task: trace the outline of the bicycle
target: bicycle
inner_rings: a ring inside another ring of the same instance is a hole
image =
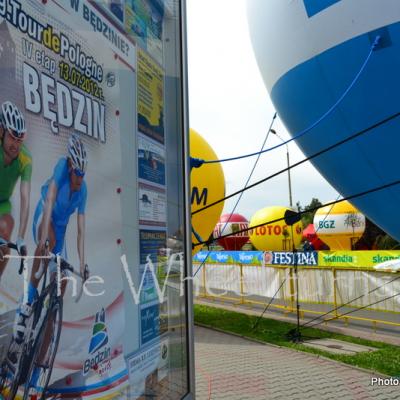
[[[8,396],[4,398],[5,400],[14,398],[17,391],[18,387],[13,381],[13,379],[10,379],[10,375],[14,377],[16,371],[12,363],[9,362],[8,355],[11,350],[12,352],[16,342],[11,341],[7,351],[7,355],[5,359],[1,362],[0,369],[0,395],[4,395],[5,392]],[[20,266],[19,270],[19,274],[22,274],[24,266],[24,260],[23,255],[21,255],[16,244],[12,242],[9,242],[0,237],[0,253],[2,248],[8,248],[16,251],[21,258]],[[4,256],[1,252],[2,258]]]
[[[59,343],[62,325],[62,319],[63,299],[60,292],[57,280],[52,276],[47,284],[48,269],[44,265],[45,260],[56,262],[59,268],[60,275],[68,271],[76,275],[85,281],[88,276],[88,268],[86,264],[83,278],[69,263],[60,257],[47,252],[48,256],[43,257],[40,269],[37,274],[40,279],[44,276],[40,293],[32,305],[32,312],[27,321],[23,343],[17,345],[14,338],[11,341],[9,351],[6,358],[7,368],[10,373],[10,363],[15,365],[13,377],[10,383],[8,393],[4,400],[13,400],[20,385],[24,384],[23,400],[34,399],[45,400]],[[32,386],[32,379],[36,366],[40,371],[36,384]],[[18,345],[17,353],[11,361],[10,349],[15,351]],[[38,395],[38,389],[42,393]],[[45,247],[48,248],[48,242]]]

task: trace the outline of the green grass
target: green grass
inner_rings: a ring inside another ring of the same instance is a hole
[[[330,338],[373,347],[379,350],[372,352],[365,352],[354,355],[335,355],[328,352],[310,348],[300,344],[296,344],[290,341],[285,334],[296,326],[293,324],[270,319],[262,318],[255,330],[252,329],[258,317],[201,305],[195,305],[195,322],[200,324],[219,329],[280,346],[294,349],[323,356],[337,361],[367,369],[391,376],[400,376],[400,347],[380,342],[371,341],[312,328],[306,328],[302,329],[302,334],[308,338]]]

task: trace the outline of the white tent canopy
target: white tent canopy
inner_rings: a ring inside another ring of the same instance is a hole
[[[382,263],[375,266],[374,265],[374,269],[381,271],[390,272],[394,272],[392,273],[399,272],[400,272],[400,259],[393,259]]]

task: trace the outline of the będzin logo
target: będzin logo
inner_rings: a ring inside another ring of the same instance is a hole
[[[108,337],[107,328],[105,322],[105,312],[104,308],[102,310],[96,313],[95,322],[94,321],[92,336],[89,347],[89,357],[85,361],[83,367],[83,375],[88,374],[91,370],[95,371],[101,375],[111,369],[111,349],[108,345]]]

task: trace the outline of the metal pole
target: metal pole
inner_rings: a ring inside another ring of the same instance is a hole
[[[296,303],[297,319],[296,336],[294,341],[299,344],[302,340],[301,338],[300,327],[300,313],[299,292],[299,281],[298,268],[297,257],[296,255],[297,251],[294,247],[293,249],[294,261],[294,269],[296,280]]]
[[[295,295],[294,282],[293,269],[290,265],[290,282],[289,280],[290,286],[290,308],[291,306],[290,312],[292,312],[294,311]]]
[[[286,148],[287,163],[288,175],[288,183],[289,199],[289,203],[290,207],[293,207],[292,192],[291,182],[290,165],[289,149],[288,145],[280,136],[274,129],[270,129],[270,132],[277,136],[281,142],[285,144]]]
[[[203,297],[206,298],[207,298],[207,294],[206,281],[206,264],[204,264],[202,269],[203,271],[202,270],[203,287]]]
[[[333,266],[332,270],[333,276],[333,281],[334,299],[335,317],[338,317],[338,312],[337,307],[338,309],[337,298],[337,287],[336,274],[336,270]]]
[[[292,335],[292,341],[295,343],[300,343],[302,342],[302,338],[300,330],[300,313],[299,290],[299,277],[298,270],[297,249],[295,248],[294,241],[293,224],[289,226],[291,226],[292,242],[292,250],[294,265],[294,271],[296,282],[296,304],[297,324],[296,329],[292,331],[294,331]]]
[[[288,175],[288,179],[289,197],[289,201],[290,207],[293,207],[292,194],[291,179],[290,166],[290,162],[288,145],[286,143],[287,155],[287,161]]]
[[[241,301],[240,299],[240,304],[244,304],[245,303],[244,298],[244,290],[243,273],[243,266],[244,265],[240,264],[240,295]]]

